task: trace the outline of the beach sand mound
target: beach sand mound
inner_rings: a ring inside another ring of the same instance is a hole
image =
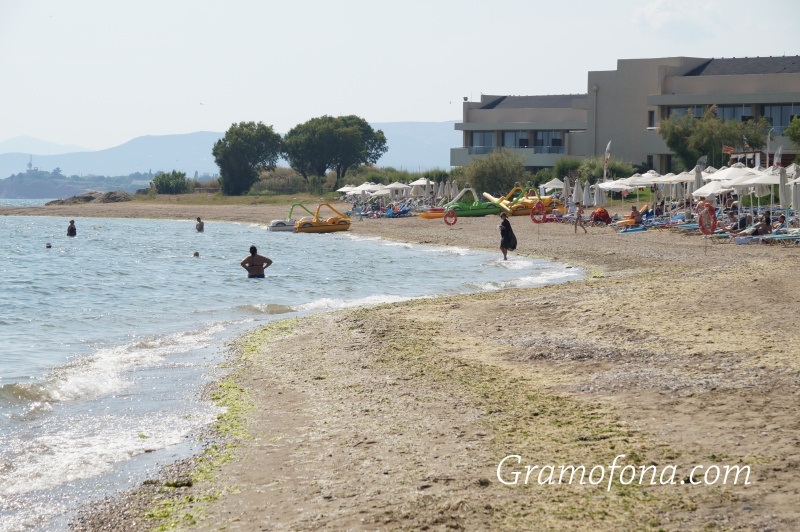
[[[46,203],[46,206],[57,205],[71,205],[89,203],[113,203],[131,201],[134,199],[133,195],[123,191],[118,190],[103,193],[99,192],[88,192],[78,196],[74,196],[63,200],[56,200]]]

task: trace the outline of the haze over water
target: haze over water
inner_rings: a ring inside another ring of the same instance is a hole
[[[518,257],[503,263],[499,253],[474,252],[464,249],[400,244],[348,234],[314,235],[268,232],[264,226],[208,222],[204,233],[195,233],[194,222],[127,219],[77,219],[78,237],[66,238],[66,220],[58,217],[0,217],[0,425],[0,530],[64,529],[75,509],[89,501],[134,486],[155,473],[159,465],[172,462],[198,450],[197,431],[215,420],[217,408],[199,398],[200,387],[219,375],[217,368],[232,338],[258,325],[292,316],[333,309],[405,300],[409,298],[538,285],[577,279],[582,272],[562,265]],[[252,243],[275,262],[263,280],[249,279],[239,264]]]

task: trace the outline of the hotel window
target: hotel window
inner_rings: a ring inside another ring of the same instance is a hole
[[[515,148],[515,147],[522,148],[526,148],[529,144],[527,131],[503,131],[503,146]]]
[[[668,107],[668,117],[673,117],[671,116],[676,115],[679,117],[685,116],[687,113],[691,113],[694,117],[698,118],[702,118],[703,111],[702,107],[692,106],[694,107]]]
[[[718,106],[717,111],[717,118],[726,121],[734,120],[739,121],[745,121],[752,118],[751,106],[739,105],[733,106]]]
[[[472,146],[477,147],[490,147],[490,148],[494,146],[494,131],[473,131],[472,134]]]
[[[777,134],[781,134],[787,126],[788,127],[791,121],[794,116],[800,115],[800,104],[780,104],[776,105],[764,105],[762,111],[762,115],[766,118],[776,130]]]
[[[651,110],[649,111],[648,112],[648,128],[654,128],[655,126],[655,111]]]
[[[534,132],[534,141],[535,153],[556,154],[562,154],[564,151],[561,131],[540,130]]]

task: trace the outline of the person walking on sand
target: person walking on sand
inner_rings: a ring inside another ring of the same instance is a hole
[[[67,236],[71,237],[75,237],[77,235],[77,231],[74,220],[70,220],[69,223],[67,230]]]
[[[197,216],[196,231],[199,232],[204,232],[204,223],[199,216],[198,218]]]
[[[508,220],[508,215],[504,212],[500,214],[502,220],[499,226],[498,225],[501,235],[500,248],[504,258],[503,260],[507,260],[507,253],[509,250],[514,251],[517,245],[517,240]]]
[[[577,229],[579,225],[583,229],[585,233],[588,233],[583,220],[582,217],[584,211],[581,203],[576,201],[575,205],[575,209],[574,231],[577,235]]]
[[[241,261],[241,266],[248,271],[248,278],[265,278],[264,271],[267,267],[273,264],[273,261],[266,257],[262,256],[257,253],[257,249],[254,245],[249,248],[250,255]]]

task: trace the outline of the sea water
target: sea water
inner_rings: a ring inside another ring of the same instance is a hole
[[[514,256],[503,262],[500,255],[454,247],[436,247],[396,243],[344,233],[324,234],[274,233],[259,225],[207,222],[205,233],[196,233],[193,221],[78,218],[76,238],[66,237],[66,219],[45,217],[0,216],[0,502],[0,530],[64,529],[78,507],[119,490],[131,488],[152,475],[161,467],[198,451],[197,433],[215,419],[218,408],[201,398],[200,388],[218,375],[229,341],[247,330],[282,318],[335,309],[401,301],[414,298],[564,282],[580,277],[581,271],[563,265]],[[274,261],[263,279],[248,279],[240,263],[252,244]]]

